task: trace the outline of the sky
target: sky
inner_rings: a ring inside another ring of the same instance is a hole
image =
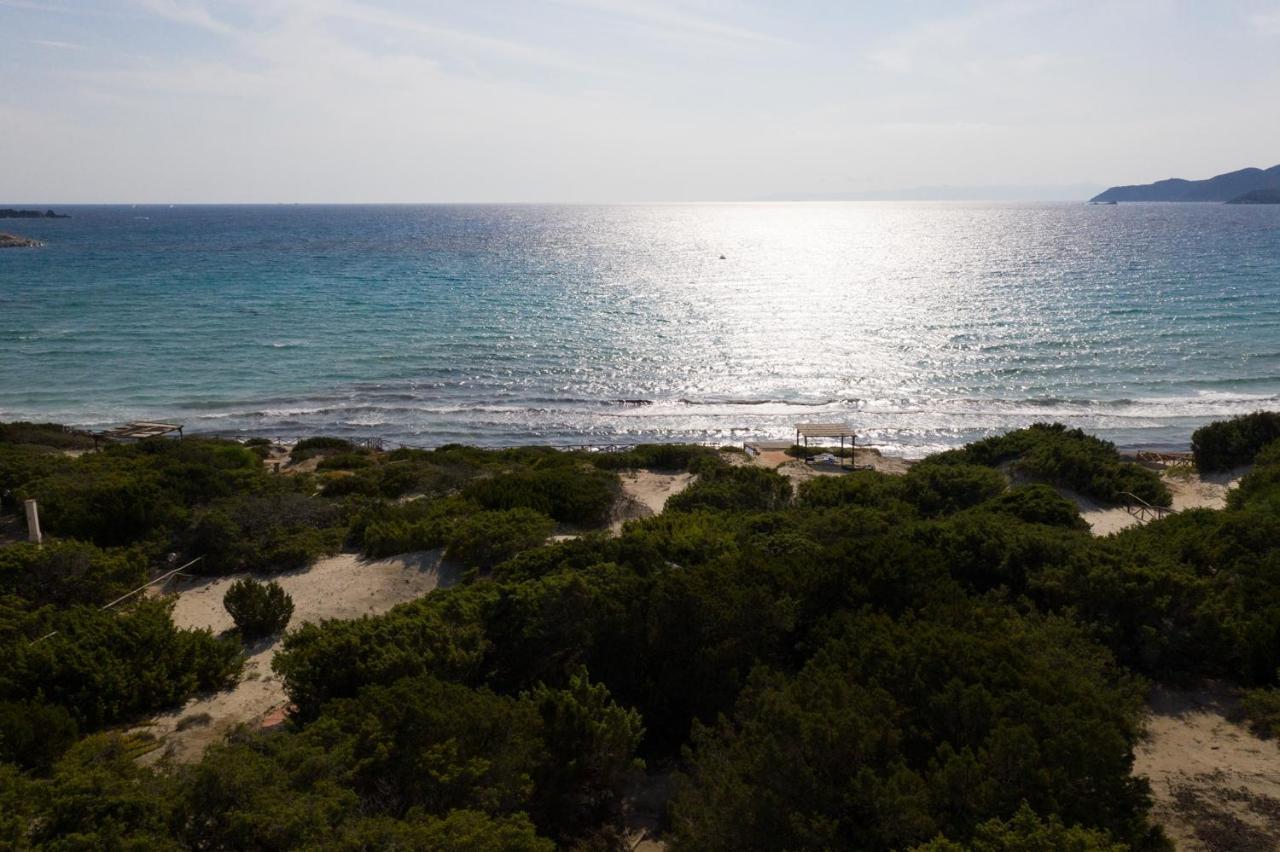
[[[709,201],[873,193],[916,187],[1022,187],[1049,197],[1085,191],[1060,187],[1146,182],[1172,176],[1200,178],[1247,166],[1280,164],[1280,0],[937,0],[451,0],[0,0],[0,203],[505,202]]]

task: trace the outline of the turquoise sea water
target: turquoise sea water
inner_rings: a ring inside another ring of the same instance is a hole
[[[72,219],[0,221],[1,229],[46,240],[42,250],[0,250],[0,419],[46,419],[95,427],[136,419],[175,419],[193,430],[289,438],[318,433],[373,436],[411,445],[605,444],[678,439],[723,442],[786,436],[797,420],[847,420],[889,453],[915,455],[1039,420],[1062,420],[1125,445],[1184,447],[1194,426],[1219,417],[1280,405],[1280,207],[1219,205],[781,204],[614,206],[371,206],[67,207]]]

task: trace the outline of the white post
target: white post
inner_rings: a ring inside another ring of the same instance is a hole
[[[28,531],[29,533],[29,541],[33,542],[39,545],[42,543],[42,536],[39,523],[37,501],[33,499],[28,499],[24,501]]]

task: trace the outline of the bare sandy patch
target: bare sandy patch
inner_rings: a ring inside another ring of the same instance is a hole
[[[1274,741],[1262,740],[1237,721],[1239,709],[1231,692],[1215,684],[1194,691],[1155,687],[1150,700],[1145,739],[1135,749],[1134,774],[1149,778],[1155,803],[1153,815],[1179,849],[1194,852],[1273,850],[1280,847],[1280,750]]]
[[[818,476],[839,476],[850,472],[850,468],[837,463],[810,463],[792,457],[785,452],[785,447],[777,447],[765,442],[754,447],[750,457],[753,463],[776,471],[792,480],[795,485]],[[855,469],[869,469],[892,475],[904,475],[915,462],[907,459],[885,456],[877,449],[869,447],[857,447],[854,452],[853,463]]]
[[[1202,475],[1191,469],[1170,468],[1162,472],[1162,477],[1173,496],[1172,508],[1176,511],[1199,508],[1219,510],[1225,508],[1229,491],[1237,486],[1244,475],[1251,469],[1252,465],[1240,467],[1224,473]]]
[[[1107,536],[1141,523],[1140,519],[1122,507],[1107,505],[1072,490],[1064,488],[1054,488],[1060,495],[1074,504],[1082,518],[1089,524],[1091,532],[1094,536]]]
[[[613,534],[619,534],[625,522],[660,514],[671,497],[684,491],[694,481],[694,475],[687,472],[665,473],[648,470],[636,470],[620,473],[621,493],[610,529]]]
[[[295,609],[290,627],[326,619],[346,619],[379,613],[457,581],[457,570],[441,561],[441,551],[428,551],[372,561],[347,553],[320,560],[308,568],[271,577],[292,597]],[[278,722],[287,703],[283,687],[271,670],[271,662],[282,640],[276,636],[246,648],[247,660],[240,682],[232,689],[196,697],[178,709],[156,716],[143,728],[164,744],[144,757],[148,763],[167,756],[179,762],[195,762],[210,743],[220,740],[230,729],[241,723],[257,723],[268,717]],[[210,579],[185,579],[168,590],[178,595],[172,618],[180,628],[209,628],[217,634],[234,626],[221,601],[230,584],[247,575],[241,574]]]
[[[1174,467],[1161,470],[1160,475],[1172,494],[1172,509],[1177,512],[1192,509],[1205,509],[1220,510],[1225,508],[1230,490],[1236,487],[1250,468],[1245,466],[1226,473],[1202,475],[1189,467]],[[1123,507],[1106,505],[1068,489],[1058,488],[1057,492],[1075,504],[1095,536],[1109,535],[1144,522]]]

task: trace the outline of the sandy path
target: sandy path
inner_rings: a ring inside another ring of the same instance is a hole
[[[429,551],[369,562],[349,553],[321,560],[308,568],[273,577],[293,599],[295,608],[291,626],[333,618],[345,619],[379,613],[457,581],[455,570],[441,564],[440,551]],[[148,753],[146,760],[155,761],[165,754],[180,762],[197,761],[207,745],[223,737],[234,725],[280,718],[287,701],[282,685],[271,671],[271,662],[280,643],[279,636],[246,648],[248,657],[241,681],[232,689],[194,698],[181,708],[155,717],[145,728],[165,746]],[[221,601],[228,587],[244,574],[210,579],[186,580],[171,589],[178,596],[172,616],[179,627],[212,629],[216,634],[234,626]]]
[[[1153,817],[1162,825],[1179,850],[1235,850],[1242,852],[1280,848],[1280,750],[1274,741],[1262,740],[1236,721],[1238,711],[1230,692],[1214,685],[1202,690],[1181,691],[1157,687],[1151,697],[1146,739],[1135,749],[1134,774],[1149,778],[1155,802]]]
[[[1172,509],[1176,511],[1198,508],[1220,510],[1225,508],[1228,494],[1248,471],[1250,467],[1242,467],[1226,473],[1202,476],[1189,468],[1174,468],[1161,471],[1161,477],[1172,493]],[[1142,522],[1123,508],[1103,505],[1094,500],[1067,489],[1057,489],[1060,494],[1075,504],[1081,515],[1090,525],[1092,533],[1097,536],[1109,535]]]

